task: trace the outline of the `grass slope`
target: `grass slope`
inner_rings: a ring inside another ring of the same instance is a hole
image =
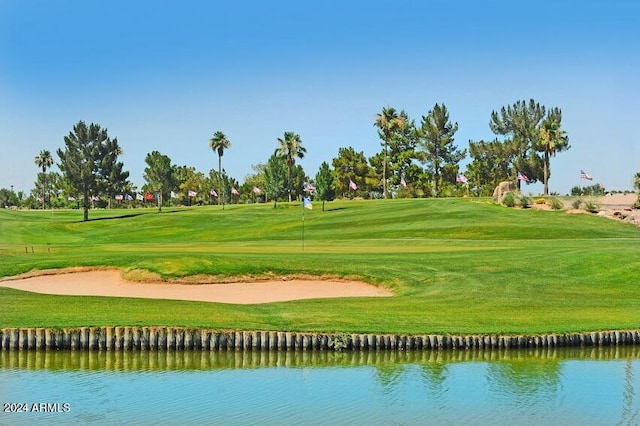
[[[153,209],[91,211],[89,222],[82,222],[80,211],[0,211],[0,277],[33,270],[77,266],[105,266],[152,272],[166,278],[203,274],[220,278],[311,275],[356,278],[392,289],[397,296],[388,298],[310,300],[247,306],[206,303],[94,297],[47,296],[0,288],[0,327],[21,326],[168,325],[230,329],[256,329],[312,331],[416,333],[531,333],[640,328],[640,231],[636,227],[589,215],[569,215],[559,212],[508,209],[477,199],[415,199],[407,200],[347,201],[327,203],[327,211],[304,211],[304,251],[302,245],[302,210],[300,204],[283,204],[274,210],[270,205],[238,205],[172,209],[158,215]]]

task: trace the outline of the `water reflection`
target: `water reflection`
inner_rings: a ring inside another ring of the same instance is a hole
[[[538,358],[528,357],[530,358],[512,359],[488,364],[488,376],[492,384],[502,387],[504,392],[511,392],[515,394],[521,394],[525,396],[529,396],[541,391],[550,392],[557,388],[560,379],[561,359],[557,357]],[[578,359],[585,359],[582,356]]]
[[[403,364],[424,364],[424,376],[437,382],[446,377],[446,364],[465,362],[489,362],[495,375],[502,376],[519,388],[526,387],[538,381],[556,381],[560,361],[573,359],[598,361],[640,358],[640,347],[622,346],[618,347],[549,348],[514,350],[503,349],[485,350],[397,351],[346,351],[342,352],[324,351],[0,351],[0,368],[18,368],[25,369],[139,371],[178,370],[245,369],[268,367],[338,367],[373,366],[378,368],[381,382],[390,381],[400,373]]]
[[[552,348],[523,350],[393,351],[352,352],[184,351],[0,351],[0,402],[54,402],[70,404],[70,413],[0,413],[0,424],[182,424],[191,423],[214,424],[347,424],[351,425],[404,424],[513,424],[638,424],[640,418],[639,385],[640,347]]]

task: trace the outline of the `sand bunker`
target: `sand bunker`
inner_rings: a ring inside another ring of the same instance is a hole
[[[240,283],[208,284],[139,283],[124,280],[119,271],[108,270],[82,272],[35,276],[26,278],[11,279],[0,281],[0,286],[38,293],[64,295],[102,296],[183,300],[240,304],[254,304],[316,298],[366,297],[387,297],[393,295],[389,291],[362,282],[297,280],[283,281],[263,281]]]

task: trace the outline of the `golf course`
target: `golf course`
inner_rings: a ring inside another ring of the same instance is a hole
[[[640,227],[592,215],[502,207],[485,198],[447,198],[439,199],[351,200],[329,202],[322,211],[321,202],[314,202],[313,210],[302,209],[301,203],[259,204],[166,208],[159,214],[155,208],[91,210],[91,220],[83,222],[81,210],[0,210],[0,278],[65,268],[118,269],[128,281],[192,284],[305,279],[322,286],[324,280],[361,281],[391,291],[392,297],[323,298],[254,304],[238,304],[134,298],[38,294],[0,286],[0,327],[23,327],[167,326],[229,330],[260,330],[353,333],[512,333],[552,333],[636,329],[640,326]]]

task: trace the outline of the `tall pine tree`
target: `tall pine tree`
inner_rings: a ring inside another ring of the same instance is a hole
[[[121,164],[117,162],[117,157],[121,152],[115,139],[111,140],[108,135],[107,129],[102,129],[100,125],[92,123],[88,126],[83,121],[79,121],[73,128],[69,135],[64,138],[65,150],[58,149],[57,153],[60,158],[59,167],[67,182],[69,189],[74,197],[80,197],[83,208],[83,220],[88,221],[88,211],[92,195],[96,195],[106,188],[111,187],[114,183],[111,179],[120,179],[128,177],[128,172],[123,172]]]
[[[491,112],[490,128],[494,134],[508,137],[506,143],[513,144],[516,154],[513,161],[513,168],[515,173],[520,172],[524,173],[531,182],[542,180],[543,158],[536,153],[536,146],[539,139],[539,126],[545,116],[546,108],[530,98],[528,103],[523,100],[506,107],[502,107],[499,113],[495,111]],[[518,188],[520,188],[520,180],[517,180]]]
[[[422,116],[421,127],[418,133],[419,137],[422,157],[422,161],[426,164],[433,177],[436,198],[440,195],[442,183],[442,175],[446,165],[450,165],[457,168],[458,163],[466,156],[466,150],[458,150],[454,143],[454,136],[458,129],[458,123],[451,123],[448,111],[445,105],[440,105],[436,103],[434,107],[426,116]]]

